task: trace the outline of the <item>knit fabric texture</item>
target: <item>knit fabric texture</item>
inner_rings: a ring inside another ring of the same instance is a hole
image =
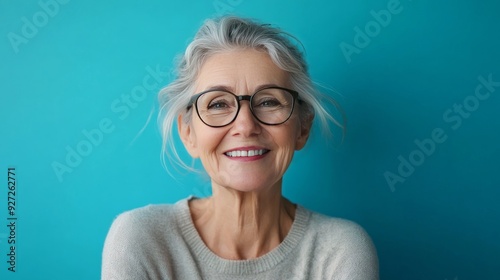
[[[150,205],[122,213],[114,221],[109,231],[104,245],[101,276],[103,280],[177,279],[181,280],[212,279],[222,280],[289,279],[318,279],[374,280],[378,279],[378,260],[375,248],[368,234],[356,223],[343,219],[329,217],[309,210],[298,204],[292,227],[283,241],[275,248],[266,254],[257,258],[245,260],[232,260],[221,258],[210,250],[202,240],[195,227],[189,210],[188,201],[195,198],[191,196],[181,200],[174,204]]]

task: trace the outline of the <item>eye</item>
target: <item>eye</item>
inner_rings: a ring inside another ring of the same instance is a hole
[[[212,101],[207,107],[208,110],[219,110],[229,108],[229,106],[225,101],[221,100],[215,100],[217,101]]]
[[[234,96],[230,95],[226,93],[221,93],[214,92],[211,97],[210,95],[209,95],[206,101],[208,101],[206,104],[205,108],[209,111],[211,111],[232,110],[235,106],[236,101],[235,100]]]
[[[267,98],[263,98],[257,101],[256,107],[276,107],[281,106],[281,102],[274,98],[269,98],[269,97]]]

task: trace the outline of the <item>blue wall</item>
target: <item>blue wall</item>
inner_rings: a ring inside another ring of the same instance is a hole
[[[151,112],[157,110],[156,90],[170,81],[173,57],[184,49],[204,18],[227,12],[260,19],[277,25],[300,38],[306,49],[312,77],[340,102],[348,118],[347,134],[342,144],[339,130],[329,141],[316,129],[306,149],[298,153],[286,177],[284,193],[291,199],[314,210],[356,221],[367,229],[378,248],[382,279],[499,279],[500,227],[499,131],[500,79],[499,4],[494,1],[361,1],[259,1],[239,0],[191,1],[187,5],[180,1],[11,1],[1,0],[0,5],[1,33],[0,94],[0,169],[7,174],[7,167],[15,167],[16,209],[11,217],[7,210],[8,183],[5,175],[0,198],[0,279],[99,279],[103,240],[114,217],[125,210],[151,203],[172,203],[191,194],[201,196],[210,193],[206,179],[189,176],[172,179],[162,168],[159,158],[161,141],[154,116],[147,122]],[[16,216],[16,273],[8,272],[10,228],[7,218]]]

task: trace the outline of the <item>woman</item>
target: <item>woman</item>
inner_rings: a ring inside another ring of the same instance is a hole
[[[164,146],[173,147],[173,154],[179,159],[171,141],[172,124],[177,121],[178,133],[191,157],[200,159],[211,180],[213,196],[202,199],[191,196],[172,205],[152,205],[121,214],[114,222],[104,245],[102,279],[364,279],[378,279],[378,262],[374,247],[369,237],[362,228],[351,222],[315,213],[291,202],[282,196],[282,178],[292,159],[295,150],[300,150],[306,144],[315,114],[326,125],[328,119],[334,120],[321,106],[308,74],[303,56],[283,32],[270,26],[235,17],[224,17],[217,20],[208,20],[201,28],[181,59],[176,80],[159,92],[162,109]]]

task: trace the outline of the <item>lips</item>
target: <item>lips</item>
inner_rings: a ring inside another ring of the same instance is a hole
[[[270,150],[263,148],[257,148],[251,147],[253,148],[238,148],[228,151],[224,153],[226,156],[234,158],[235,157],[248,157],[261,156],[264,154],[268,153]]]
[[[249,157],[262,155],[270,151],[266,149],[260,149],[258,150],[247,150],[249,151],[241,150],[243,151],[238,150],[229,152],[226,152],[225,154],[230,157]]]

